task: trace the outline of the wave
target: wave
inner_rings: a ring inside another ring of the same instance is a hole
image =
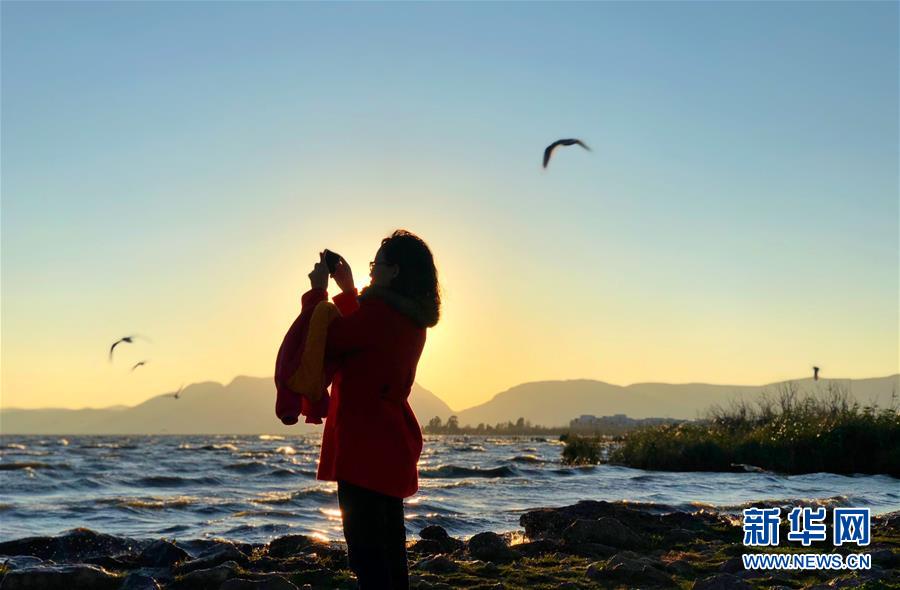
[[[206,485],[213,485],[222,484],[219,479],[212,477],[187,478],[176,476],[156,475],[158,476],[149,476],[138,479],[134,482],[138,485],[150,487],[178,487],[184,485],[191,485],[195,484]]]
[[[234,518],[257,517],[266,517],[270,518],[273,517],[296,518],[297,516],[296,512],[276,510],[242,510],[229,515]]]
[[[157,509],[180,508],[196,504],[201,502],[200,498],[185,496],[170,498],[125,498],[121,497],[111,498],[104,498],[96,501],[97,503],[112,506],[118,508],[149,509]]]
[[[427,478],[470,478],[474,477],[493,478],[514,477],[520,474],[515,467],[509,466],[504,466],[493,468],[472,468],[453,465],[444,465],[433,469],[427,469],[420,471],[420,477]]]
[[[690,506],[700,509],[709,509],[727,512],[735,512],[750,508],[791,508],[799,506],[817,507],[821,506],[828,507],[842,507],[849,506],[854,503],[848,495],[839,495],[825,498],[801,498],[767,499],[754,500],[733,504],[714,504],[699,502],[689,502]]]
[[[297,452],[293,447],[289,446],[281,446],[276,448],[274,452],[277,453],[287,455],[295,455]]]
[[[272,440],[284,440],[285,438],[284,436],[278,435],[259,435],[258,439],[261,440],[267,441]]]
[[[534,464],[541,463],[546,463],[547,461],[535,455],[518,455],[509,459],[509,461],[523,463],[530,463]]]
[[[9,443],[7,444],[0,445],[0,449],[26,450],[27,446],[22,444],[16,443]]]
[[[236,452],[239,449],[233,444],[228,443],[224,444],[208,444],[200,446],[193,446],[187,443],[183,443],[176,448],[180,450],[184,451],[189,450],[195,450],[214,451],[227,450]]]
[[[261,497],[255,498],[250,500],[251,503],[260,504],[287,504],[299,500],[309,499],[321,501],[332,502],[336,493],[334,489],[316,487],[314,488],[308,488],[289,493],[275,492],[268,493]]]
[[[486,450],[483,446],[479,445],[468,445],[464,446],[451,447],[451,450],[455,452],[486,452]]]
[[[257,461],[250,461],[248,462],[242,462],[227,464],[223,468],[241,473],[258,473],[270,468],[270,466],[263,462]]]
[[[6,471],[28,469],[72,469],[68,464],[52,464],[40,462],[14,462],[12,463],[0,463],[0,471]]]

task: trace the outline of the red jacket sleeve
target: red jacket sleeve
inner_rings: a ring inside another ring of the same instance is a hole
[[[301,311],[287,332],[277,354],[274,378],[276,387],[276,414],[283,423],[289,425],[297,423],[302,407],[302,401],[300,395],[290,390],[287,385],[289,379],[298,368],[305,344],[311,316],[316,306],[319,302],[327,300],[327,292],[323,289],[311,289],[304,294],[301,299]]]
[[[358,351],[365,347],[367,342],[371,336],[370,318],[363,312],[359,312],[360,307],[356,290],[352,292],[344,292],[334,297],[333,301],[341,312],[342,316],[334,319],[329,326],[325,352],[326,361],[339,361],[341,357]]]

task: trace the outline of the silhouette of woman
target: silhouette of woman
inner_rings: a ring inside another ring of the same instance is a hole
[[[343,260],[338,262],[332,275],[342,292],[332,299],[342,314],[328,325],[324,360],[336,366],[332,382],[331,396],[324,428],[317,479],[338,482],[338,496],[350,565],[362,590],[409,588],[403,499],[416,493],[418,486],[417,464],[423,445],[421,429],[407,399],[414,382],[417,365],[426,341],[426,329],[437,324],[440,312],[440,295],[435,265],[431,251],[422,239],[402,229],[385,238],[370,265],[371,284],[357,295],[350,266]],[[309,274],[312,289],[303,296],[304,309],[327,299],[328,270],[323,254]]]

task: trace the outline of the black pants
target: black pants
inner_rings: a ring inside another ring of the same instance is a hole
[[[351,568],[357,576],[360,590],[408,590],[409,586],[406,547],[406,532],[402,499],[386,495],[342,481],[338,481],[338,500],[342,515],[343,529],[348,548],[348,557]]]

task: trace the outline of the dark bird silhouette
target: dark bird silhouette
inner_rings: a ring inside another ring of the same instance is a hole
[[[553,151],[560,145],[564,146],[579,145],[585,149],[591,151],[589,147],[579,139],[560,139],[551,144],[544,150],[543,161],[543,167],[546,168],[550,160]]]
[[[813,366],[814,376],[814,380],[818,381],[818,375],[820,368],[816,366]]]
[[[178,391],[173,394],[172,395],[175,400],[180,399],[180,394],[183,390],[184,389],[184,385],[183,384],[179,387]]]
[[[113,343],[110,348],[109,353],[109,360],[112,361],[113,357],[113,352],[117,345],[123,342],[129,343],[133,343],[134,336],[128,336],[120,339]]]
[[[146,364],[148,361],[144,360],[146,361],[141,361],[135,364],[131,369],[131,371],[133,371],[137,368]]]

